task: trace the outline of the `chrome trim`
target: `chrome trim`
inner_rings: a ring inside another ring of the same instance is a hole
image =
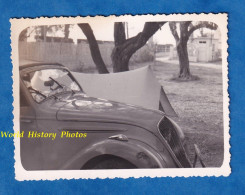
[[[127,136],[122,134],[117,134],[119,135],[116,135],[108,137],[108,139],[111,139],[121,141],[127,142],[128,140]]]
[[[163,116],[160,120],[157,125],[157,128],[159,133],[163,139],[164,143],[167,148],[169,152],[172,156],[175,161],[179,167],[183,168],[182,164],[180,162],[177,158],[172,149],[167,142],[161,133],[160,130],[159,126],[161,121],[167,116]]]

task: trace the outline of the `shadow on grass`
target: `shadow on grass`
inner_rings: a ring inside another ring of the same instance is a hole
[[[199,77],[195,75],[190,75],[186,77],[180,77],[180,76],[175,74],[171,79],[170,77],[170,81],[182,82],[195,81],[200,80],[200,77]]]

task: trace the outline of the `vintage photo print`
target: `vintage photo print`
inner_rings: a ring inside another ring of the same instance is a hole
[[[15,172],[17,180],[36,180],[113,178],[183,176],[228,176],[231,172],[230,163],[228,91],[227,14],[175,14],[171,15],[114,16],[38,18],[34,19],[11,19],[11,38],[13,73],[14,120]]]

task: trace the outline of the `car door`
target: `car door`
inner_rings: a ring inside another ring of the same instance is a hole
[[[28,93],[27,89],[22,85],[20,85],[20,133],[24,132],[24,136],[20,139],[20,155],[22,166],[27,170],[33,170],[42,169],[42,160],[40,155],[40,151],[41,145],[40,140],[32,136],[37,130],[36,116],[35,109],[33,108],[31,100],[27,93]]]

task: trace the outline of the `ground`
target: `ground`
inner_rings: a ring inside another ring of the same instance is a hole
[[[195,81],[181,82],[173,80],[174,75],[177,75],[179,69],[177,61],[168,61],[159,59],[160,61],[150,63],[146,63],[130,65],[130,69],[134,69],[148,65],[152,65],[156,78],[163,87],[172,105],[179,117],[174,119],[184,131],[189,150],[191,162],[194,160],[194,149],[193,144],[197,144],[201,151],[204,162],[207,167],[220,167],[223,162],[224,144],[223,131],[223,102],[222,77],[221,64],[220,62],[210,63],[191,63],[190,69],[192,74],[197,76],[201,79]],[[200,163],[196,165],[200,167]],[[94,72],[90,70],[87,72]],[[110,67],[109,70],[112,72]]]

